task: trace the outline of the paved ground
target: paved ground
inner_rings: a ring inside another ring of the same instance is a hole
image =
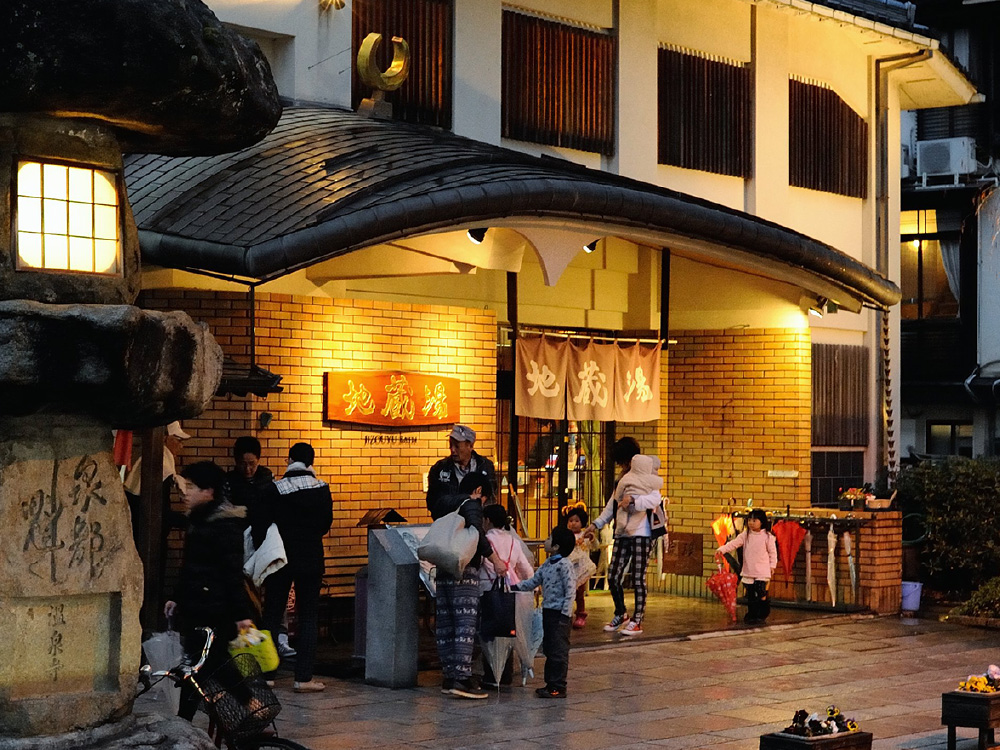
[[[281,733],[314,749],[397,747],[426,748],[636,748],[640,747],[757,749],[760,734],[783,729],[798,708],[821,712],[833,702],[875,736],[874,748],[945,748],[946,732],[940,724],[941,693],[956,687],[959,680],[1000,660],[997,633],[926,620],[842,615],[751,629],[712,632],[686,637],[644,637],[633,641],[574,647],[572,651],[568,700],[548,701],[534,697],[534,686],[508,688],[484,701],[467,701],[439,694],[439,674],[422,671],[417,689],[391,690],[368,686],[359,680],[330,680],[325,694],[294,695],[288,676],[279,679],[277,691],[285,707],[278,723]],[[975,748],[974,730],[959,730],[959,748]]]

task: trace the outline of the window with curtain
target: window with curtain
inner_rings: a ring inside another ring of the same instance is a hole
[[[453,59],[452,46],[454,0],[352,0],[352,105],[356,110],[362,99],[372,96],[372,91],[361,80],[353,63],[364,39],[370,33],[381,33],[382,43],[378,52],[380,69],[385,70],[391,64],[393,52],[392,37],[399,36],[406,40],[410,48],[411,64],[409,76],[398,90],[386,93],[386,100],[393,104],[393,119],[445,128],[451,128]]]
[[[752,172],[751,138],[752,130],[752,75],[748,65],[737,61],[721,59],[671,47],[661,47],[658,54],[658,163],[727,175],[749,177]]]
[[[868,175],[868,124],[834,90],[816,82],[808,82],[794,78],[789,81],[789,185],[860,198],[867,197]]]
[[[904,240],[901,245],[901,289],[902,293],[901,314],[902,319],[915,320],[933,318],[956,318],[959,313],[960,285],[959,236],[942,236],[937,238],[916,237]]]
[[[611,155],[614,149],[614,83],[616,40],[611,34],[504,9],[502,36],[502,136],[508,138]]]

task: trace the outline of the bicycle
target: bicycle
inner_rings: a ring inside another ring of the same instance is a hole
[[[136,697],[142,695],[163,679],[169,679],[179,686],[187,681],[202,698],[202,706],[209,717],[208,733],[219,748],[224,741],[228,750],[309,750],[305,746],[269,732],[282,705],[264,679],[256,659],[251,654],[241,653],[230,658],[209,675],[200,675],[215,637],[211,628],[198,628],[205,632],[205,643],[197,663],[192,666],[184,663],[164,671],[153,671],[148,664],[140,668],[139,677],[142,687]]]

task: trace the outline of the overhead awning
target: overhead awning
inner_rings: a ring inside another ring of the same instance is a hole
[[[145,261],[165,267],[221,274],[263,282],[310,266],[315,277],[331,272],[318,265],[363,250],[369,267],[390,249],[412,262],[426,255],[434,272],[480,266],[517,271],[524,248],[532,248],[539,256],[547,284],[554,284],[573,256],[590,240],[611,236],[678,251],[792,283],[856,310],[861,304],[884,309],[899,301],[899,288],[867,266],[835,248],[773,222],[685,194],[552,158],[536,157],[426,127],[368,119],[346,110],[294,106],[286,109],[277,127],[257,145],[233,154],[207,157],[130,156],[126,161],[126,179]],[[441,241],[475,227],[500,228],[484,246]]]

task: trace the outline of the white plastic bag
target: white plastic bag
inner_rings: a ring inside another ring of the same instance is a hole
[[[179,634],[175,631],[167,631],[154,634],[142,644],[143,651],[149,664],[153,671],[164,671],[174,668],[182,662],[184,653]],[[164,678],[154,685],[149,694],[151,699],[156,705],[156,712],[167,717],[176,716],[180,703],[180,688],[168,678]]]

